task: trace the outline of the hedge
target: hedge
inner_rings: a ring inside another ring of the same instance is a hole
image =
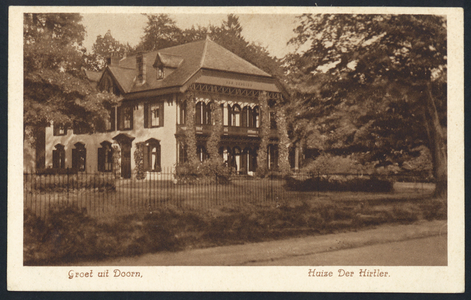
[[[358,177],[354,176],[332,175],[333,176],[325,175],[317,177],[311,177],[301,180],[291,177],[287,177],[284,187],[289,190],[296,191],[341,191],[364,192],[391,192],[393,189],[393,181],[372,176],[368,176]]]

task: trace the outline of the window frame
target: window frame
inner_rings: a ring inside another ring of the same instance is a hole
[[[63,136],[67,135],[67,126],[61,123],[54,123],[53,126],[53,136]],[[63,133],[59,133],[60,128],[61,129],[63,130]]]
[[[113,172],[114,159],[113,156],[113,149],[110,142],[106,141],[105,141],[100,144],[102,147],[98,149],[98,159],[97,157],[98,171],[101,172]]]
[[[144,128],[153,128],[164,127],[164,110],[165,104],[164,106],[165,101],[152,101],[150,102],[144,103]],[[158,106],[159,114],[159,125],[153,125],[152,122],[152,109],[150,109],[154,106]]]
[[[126,105],[118,107],[118,130],[122,131],[131,130],[133,129],[133,123],[134,107],[131,105]],[[128,109],[130,112],[130,125],[129,127],[125,127],[125,118],[126,114],[125,113]]]
[[[150,172],[161,172],[162,170],[162,165],[161,167],[162,160],[162,156],[161,145],[160,141],[152,138],[146,141],[144,147],[144,170]],[[152,164],[153,160],[153,154],[156,153],[155,158],[155,162],[156,163]],[[153,149],[157,150],[153,153]]]
[[[86,154],[87,150],[85,146],[85,144],[79,142],[74,145],[76,149],[72,149],[72,168],[77,169],[77,171],[84,172],[86,171]],[[83,158],[83,160],[79,159]]]

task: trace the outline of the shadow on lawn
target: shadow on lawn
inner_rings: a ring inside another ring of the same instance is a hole
[[[24,219],[24,265],[58,265],[86,260],[97,260],[114,257],[131,256],[162,251],[175,251],[192,248],[197,248],[264,241],[290,237],[324,234],[356,230],[386,223],[398,223],[405,224],[420,220],[446,219],[446,203],[436,199],[402,199],[402,201],[351,201],[304,203],[299,204],[279,203],[270,207],[252,205],[230,208],[226,207],[210,210],[184,211],[175,207],[169,207],[146,212],[97,218],[87,215],[85,211],[74,206],[63,206],[57,205],[50,208],[47,219],[43,220],[26,209]]]

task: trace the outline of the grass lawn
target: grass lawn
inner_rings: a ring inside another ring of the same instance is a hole
[[[170,185],[146,190],[130,182],[122,182],[114,193],[90,193],[90,197],[79,200],[77,191],[67,201],[79,201],[82,206],[58,206],[67,199],[51,198],[48,205],[38,206],[48,212],[46,217],[39,218],[30,208],[25,210],[24,239],[24,265],[59,265],[76,261],[107,259],[113,257],[131,256],[162,251],[176,251],[186,249],[264,241],[299,236],[316,235],[370,228],[385,223],[410,223],[420,220],[446,219],[446,202],[430,197],[434,185],[425,184],[396,183],[392,193],[306,192],[289,192],[282,189],[281,182],[273,181],[263,187],[254,180],[237,182],[229,186],[218,186],[218,194],[212,194],[211,187],[195,186],[184,188]]]
[[[312,204],[325,201],[329,202],[346,201],[388,201],[429,197],[433,192],[434,184],[428,183],[395,183],[393,191],[389,193],[345,192],[306,192],[288,191],[283,188],[281,180],[234,180],[228,185],[212,185],[208,184],[192,185],[179,185],[167,180],[147,180],[143,181],[129,180],[119,180],[116,185],[116,189],[105,191],[85,189],[56,192],[45,192],[39,193],[25,192],[24,206],[39,216],[47,215],[49,208],[59,204],[74,204],[92,216],[103,216],[155,210],[163,208],[174,207],[186,210],[208,210],[220,207],[229,207],[233,208],[250,205],[266,206],[270,207],[284,205],[298,206],[304,203]]]

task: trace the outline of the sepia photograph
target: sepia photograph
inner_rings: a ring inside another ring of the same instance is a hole
[[[17,164],[9,166],[9,187],[9,218],[9,290],[192,290],[464,292],[463,51],[463,12],[459,9],[369,9],[194,8],[10,7],[10,56],[10,104],[17,103],[9,115],[10,129],[18,134],[9,143],[9,163],[15,155]],[[26,285],[13,278],[13,274],[26,274],[36,279]],[[58,285],[43,285],[56,277]],[[150,284],[161,279],[160,287]]]

